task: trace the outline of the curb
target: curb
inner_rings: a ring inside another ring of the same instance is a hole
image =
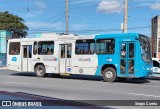
[[[7,67],[0,67],[0,69],[7,69]]]

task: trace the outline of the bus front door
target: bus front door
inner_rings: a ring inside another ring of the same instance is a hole
[[[121,46],[120,51],[120,75],[118,76],[123,77],[134,77],[134,74],[135,70],[134,72],[135,60],[135,43],[133,42],[123,42],[121,43],[120,44],[120,48]]]
[[[32,45],[23,45],[22,48],[23,48],[22,52],[23,50],[22,54],[23,52],[22,59],[22,71],[26,72],[25,71],[27,72],[32,71],[31,66],[32,50]]]
[[[72,45],[70,44],[60,44],[59,59],[59,73],[65,74],[63,73],[69,73],[67,74],[71,73],[71,68],[72,70],[71,65],[71,60],[72,54],[71,56],[72,52]]]

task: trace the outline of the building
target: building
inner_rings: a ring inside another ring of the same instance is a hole
[[[158,16],[160,15],[156,16],[153,18],[152,19],[152,57],[159,58],[160,60],[160,16]]]
[[[6,65],[6,60],[7,46],[7,39],[11,38],[12,37],[12,33],[9,31],[4,30],[0,30],[0,66],[2,66]]]

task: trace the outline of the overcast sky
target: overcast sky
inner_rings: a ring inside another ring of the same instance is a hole
[[[70,33],[81,34],[89,34],[112,33],[122,33],[121,28],[120,30],[122,21],[123,23],[124,9],[124,0],[69,0],[69,29]],[[1,0],[0,6],[0,10],[1,12],[6,11],[8,11],[13,14],[17,15],[21,17],[25,20],[25,24],[29,27],[29,31],[28,37],[34,37],[36,33],[47,32],[59,32],[57,33],[65,32],[65,0]],[[160,15],[160,0],[128,0],[129,2],[129,9],[128,28],[128,32],[136,32],[150,36],[151,34],[151,18],[152,18],[157,15]]]

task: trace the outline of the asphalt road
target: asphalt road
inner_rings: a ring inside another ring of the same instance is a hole
[[[159,78],[143,79],[145,80],[135,79],[130,79],[124,82],[117,82],[111,83],[103,82],[102,78],[85,77],[85,78],[80,76],[76,77],[60,77],[56,75],[50,75],[49,77],[41,78],[36,77],[34,73],[22,73],[6,70],[2,70],[1,68],[0,73],[0,91],[20,92],[25,93],[33,94],[50,97],[68,100],[160,100],[160,80]],[[150,106],[146,108],[150,109]],[[140,108],[142,107],[138,107],[138,109]],[[158,107],[154,107],[156,108],[158,109]]]

